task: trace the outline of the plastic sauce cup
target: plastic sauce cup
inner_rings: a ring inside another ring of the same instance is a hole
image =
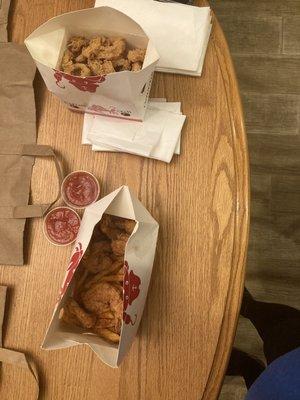
[[[80,226],[81,221],[79,216],[75,211],[68,207],[61,206],[53,209],[48,212],[44,219],[43,226],[43,230],[46,237],[52,244],[59,246],[66,246],[72,243],[76,240],[77,236]]]
[[[96,177],[92,174],[88,172],[84,171],[74,171],[65,177],[62,183],[61,188],[62,197],[67,205],[73,208],[80,209],[84,208],[93,203],[96,202],[99,197],[100,193],[100,188],[99,183]]]

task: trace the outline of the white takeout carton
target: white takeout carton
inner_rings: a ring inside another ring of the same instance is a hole
[[[50,350],[69,347],[79,344],[88,344],[101,360],[112,367],[118,367],[129,349],[140,323],[150,281],[156,247],[159,225],[139,201],[131,192],[127,186],[123,186],[102,199],[86,208],[76,242],[60,292],[58,301],[55,307],[51,322],[41,348]],[[124,261],[125,270],[123,292],[123,320],[119,345],[110,344],[101,338],[93,334],[84,332],[83,328],[67,326],[59,317],[66,300],[72,293],[74,281],[73,276],[89,244],[95,225],[101,220],[103,213],[136,220],[136,226],[126,245]]]
[[[155,66],[159,59],[156,49],[143,30],[134,20],[113,8],[104,6],[102,7],[81,10],[60,15],[51,19],[39,27],[25,39],[25,43],[37,66],[43,78],[48,89],[60,98],[71,109],[76,111],[127,119],[141,121],[144,116],[150,91]],[[112,37],[123,37],[130,48],[146,48],[146,54],[142,69],[138,72],[126,71],[117,72],[105,75],[84,77],[70,75],[59,70],[61,59],[69,38],[75,35],[79,35],[91,38],[96,35],[104,35]]]

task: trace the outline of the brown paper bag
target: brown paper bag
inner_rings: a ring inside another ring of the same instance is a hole
[[[49,146],[39,146],[35,144],[36,138],[36,124],[34,94],[32,84],[35,73],[35,66],[25,46],[12,43],[0,43],[0,169],[0,264],[23,265],[23,234],[25,223],[25,218],[41,216],[51,206],[48,204],[39,206],[35,205],[27,206],[28,202],[32,167],[34,163],[34,156],[40,156],[53,157],[56,161],[59,180],[63,177],[53,151]]]
[[[0,0],[0,42],[7,42],[7,24],[8,14],[9,10],[10,0]]]
[[[32,164],[33,166],[33,156],[53,157],[55,162],[59,181],[59,188],[62,181],[62,172],[54,152],[50,146],[32,144],[26,145],[22,145],[6,142],[0,142],[0,264],[23,265],[23,234],[26,218],[39,217],[43,216],[51,206],[59,197],[59,193],[52,203],[40,205],[27,205],[28,201]]]
[[[35,396],[32,397],[38,400],[39,396],[39,379],[36,367],[33,361],[29,360],[24,353],[16,351],[3,348],[2,333],[2,327],[4,318],[5,306],[7,287],[3,286],[0,286],[0,366],[2,362],[3,364],[11,364],[24,369],[28,371],[31,375],[34,380],[35,386]],[[1,388],[0,391],[0,396],[2,399],[1,392]]]

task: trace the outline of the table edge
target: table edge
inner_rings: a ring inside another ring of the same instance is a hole
[[[231,272],[222,322],[218,340],[209,376],[203,393],[202,400],[212,400],[218,397],[226,371],[236,331],[241,303],[244,287],[247,253],[249,236],[250,214],[250,191],[249,160],[247,140],[242,105],[235,71],[226,38],[216,16],[212,11],[213,21],[213,28],[211,39],[213,50],[217,58],[221,72],[226,94],[231,126],[231,131],[233,147],[236,184],[236,207],[234,237],[234,243]]]

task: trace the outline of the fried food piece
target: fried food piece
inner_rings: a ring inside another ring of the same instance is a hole
[[[123,267],[124,262],[117,261],[113,263],[109,269],[103,270],[92,276],[88,276],[85,280],[81,291],[85,291],[87,290],[93,285],[102,281],[104,277],[105,277],[109,275],[114,275],[123,273],[123,277],[124,275],[124,271],[120,272],[122,267]]]
[[[72,75],[84,77],[91,76],[99,76],[121,71],[131,71],[135,72],[141,70],[146,51],[143,49],[137,48],[127,51],[126,48],[126,41],[120,37],[111,38],[99,35],[94,37],[90,40],[81,36],[74,36],[70,38],[67,44],[67,48],[62,58],[60,67],[62,71]]]
[[[81,51],[84,46],[88,45],[88,39],[85,38],[80,36],[76,36],[72,37],[68,40],[67,47],[73,54],[77,54]]]
[[[111,245],[109,241],[107,240],[98,240],[100,241],[95,241],[91,242],[82,259],[85,263],[89,262],[89,258],[92,257],[92,258],[97,257],[108,254],[108,256],[111,252]]]
[[[81,294],[82,303],[86,309],[90,312],[99,315],[101,318],[101,314],[109,307],[111,311],[115,314],[119,315],[120,311],[120,305],[123,310],[123,303],[122,298],[119,291],[112,285],[106,282],[99,282],[94,284],[86,291]]]
[[[110,311],[108,311],[104,313],[101,315],[101,318],[110,319],[114,319],[114,314]]]
[[[120,256],[124,256],[125,250],[126,245],[129,237],[129,235],[125,233],[122,233],[118,235],[117,239],[113,240],[112,239],[111,246],[112,250],[115,255]]]
[[[78,63],[86,63],[87,61],[87,59],[81,54],[80,54],[75,58],[75,62]]]
[[[100,331],[101,333],[101,329],[105,329],[106,328],[115,333],[120,334],[122,324],[122,320],[119,318],[115,318],[114,316],[111,318],[99,318],[96,323],[94,328],[94,332]]]
[[[64,308],[64,312],[62,318],[66,323],[72,323],[84,328],[88,329],[93,328],[96,322],[96,317],[93,315],[89,314],[82,308],[79,305],[74,299],[70,298],[66,301]]]
[[[90,59],[94,59],[98,56],[97,55],[104,44],[106,38],[105,38],[101,36],[96,36],[90,40],[87,46],[82,50],[82,54],[85,58]]]
[[[61,65],[61,69],[63,70],[67,67],[69,67],[73,65],[74,57],[73,53],[68,49],[66,49],[62,58]]]
[[[88,60],[88,65],[94,75],[104,75],[115,72],[114,66],[113,65],[111,61],[102,61],[95,59],[93,60]]]
[[[115,324],[114,317],[112,319],[104,318],[99,318],[96,323],[94,327],[94,331],[100,330],[106,328],[110,329],[114,329]]]
[[[124,39],[120,38],[114,38],[116,39],[111,39],[112,43],[110,46],[102,46],[96,54],[98,60],[99,59],[103,59],[109,61],[115,60],[122,57],[126,49],[126,43]]]
[[[91,241],[74,276],[75,282],[73,288],[73,298],[70,298],[65,305],[62,319],[67,323],[80,326],[101,337],[113,343],[119,343],[122,325],[124,308],[123,301],[124,292],[123,285],[125,269],[124,266],[124,255],[126,244],[136,225],[136,221],[107,214],[104,214],[94,229]]]
[[[115,343],[119,343],[120,339],[120,336],[117,334],[108,329],[104,329],[98,328],[100,329],[95,330],[97,329],[94,330],[98,335],[111,342]]]
[[[113,219],[110,215],[106,214],[104,214],[99,224],[99,227],[102,232],[109,238],[112,239],[116,239],[122,232],[121,230],[117,228],[114,224]]]
[[[104,276],[101,280],[101,282],[123,282],[124,277],[125,276],[121,274],[117,274],[115,275],[110,275]]]
[[[116,72],[128,70],[129,71],[131,70],[131,66],[130,61],[124,58],[118,58],[120,59],[113,60],[112,63],[114,67]]]
[[[128,60],[132,63],[140,62],[143,63],[145,57],[146,51],[145,49],[135,48],[137,49],[129,50],[127,56]]]
[[[125,219],[124,224],[124,228],[126,232],[126,233],[131,235],[136,225],[136,221],[128,219]]]
[[[63,313],[61,319],[63,321],[68,325],[73,325],[82,327],[81,325],[75,316],[69,313],[69,312],[64,309],[63,308]]]
[[[107,240],[101,240],[94,242],[91,246],[91,250],[92,252],[96,252],[100,254],[110,254],[111,252],[111,245],[109,241]]]
[[[87,278],[89,274],[87,270],[79,267],[76,271],[75,274],[74,279],[73,298],[79,303],[81,302],[80,295],[80,294],[83,289],[85,281]]]
[[[119,274],[122,269],[123,272],[124,264],[124,260],[122,257],[122,260],[117,260],[113,263],[112,268],[112,269],[114,273],[118,273]]]
[[[94,229],[91,241],[91,243],[100,241],[107,240],[107,236],[100,230],[99,224],[97,224]]]
[[[110,258],[111,250],[111,246],[109,241],[101,241],[97,242],[91,243],[83,257],[81,263],[84,268],[91,273],[95,274],[101,271],[108,270],[109,272],[111,265],[115,262]]]
[[[108,274],[111,269],[111,267],[114,263],[114,259],[113,261],[110,256],[111,252],[111,246],[109,241],[103,240],[104,241],[94,242],[90,244],[87,250],[82,258],[81,265],[89,272],[93,274],[97,274],[99,272],[103,271],[107,271]]]
[[[136,221],[129,219],[113,216],[113,222],[116,227],[122,230],[124,230],[127,232],[125,233],[131,234],[133,231],[136,224]]]
[[[109,270],[113,262],[110,257],[106,256],[99,256],[101,257],[97,258],[92,262],[89,262],[85,264],[85,266],[86,270],[93,274],[95,274],[101,271]]]
[[[134,72],[140,71],[142,68],[142,64],[139,62],[134,62],[133,64],[132,62],[131,70]]]
[[[82,63],[76,63],[69,66],[69,65],[64,68],[64,72],[76,76],[86,77],[91,75],[91,71],[88,67],[88,66]]]

